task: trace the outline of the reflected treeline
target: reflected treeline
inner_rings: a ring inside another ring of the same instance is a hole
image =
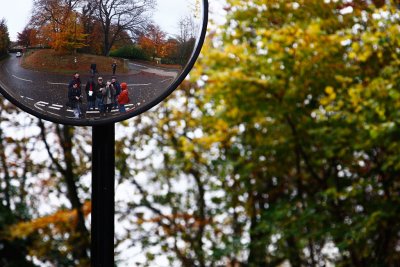
[[[179,34],[172,37],[167,33],[161,30],[160,26],[151,19],[152,13],[156,9],[156,0],[141,0],[137,1],[115,0],[111,1],[99,0],[34,0],[32,15],[29,22],[22,32],[18,33],[18,45],[27,48],[50,48],[63,53],[74,53],[78,52],[135,59],[156,61],[160,63],[185,65],[189,58],[195,45],[196,25],[190,15],[180,20],[177,24]]]
[[[8,30],[6,23],[4,19],[0,20],[0,59],[7,54],[8,46],[9,48],[10,40]]]
[[[45,47],[52,48],[58,51],[67,52],[75,52],[79,51],[97,54],[109,55],[112,48],[124,46],[132,43],[132,34],[136,31],[147,27],[147,22],[151,20],[151,12],[155,10],[156,4],[155,0],[139,0],[135,1],[117,0],[110,1],[100,0],[34,0],[32,16],[29,22],[23,31],[18,34],[18,43],[25,47]]]
[[[162,30],[160,26],[156,24],[149,24],[144,30],[134,33],[137,38],[134,44],[128,45],[116,50],[111,53],[111,56],[135,59],[156,61],[162,64],[166,64],[185,65],[188,61],[194,49],[196,38],[196,32],[197,26],[192,18],[191,19],[189,16],[180,20],[177,25],[179,28],[179,34],[172,37],[168,36],[168,33]]]

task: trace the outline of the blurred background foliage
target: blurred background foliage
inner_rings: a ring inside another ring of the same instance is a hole
[[[399,67],[400,15],[397,1],[342,1],[300,0],[296,1],[228,0],[226,6],[227,18],[225,24],[210,31],[200,58],[190,76],[168,99],[151,111],[116,126],[116,176],[117,180],[116,211],[117,226],[116,257],[120,266],[129,261],[132,266],[340,266],[398,266],[400,259],[400,206],[399,155],[400,81]],[[39,266],[39,262],[60,266],[88,266],[89,255],[90,171],[90,155],[91,135],[89,128],[76,128],[43,122],[22,113],[1,98],[0,137],[0,266]]]

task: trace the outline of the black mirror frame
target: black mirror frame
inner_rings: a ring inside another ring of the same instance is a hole
[[[169,85],[167,89],[159,96],[149,103],[138,108],[133,111],[122,114],[114,118],[107,118],[99,120],[87,121],[89,120],[76,120],[64,118],[60,119],[39,112],[23,104],[6,91],[8,90],[3,89],[8,87],[0,80],[0,94],[13,104],[22,110],[38,118],[59,124],[75,126],[96,126],[109,124],[123,121],[139,115],[152,108],[161,102],[166,98],[182,83],[193,67],[201,51],[206,36],[208,21],[208,13],[209,9],[208,0],[202,0],[203,5],[202,8],[202,25],[200,34],[196,41],[195,50],[193,51],[189,61],[185,66],[175,81]]]

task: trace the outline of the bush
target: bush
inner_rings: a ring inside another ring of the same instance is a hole
[[[150,60],[150,57],[139,47],[132,45],[134,46],[125,46],[111,52],[110,55],[112,57],[117,57],[129,59],[148,60]]]
[[[180,63],[178,59],[174,58],[162,58],[161,61],[162,64],[171,65],[178,64]]]
[[[0,61],[4,59],[9,57],[9,54],[4,54],[0,55]]]

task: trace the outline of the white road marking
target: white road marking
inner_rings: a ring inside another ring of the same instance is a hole
[[[33,81],[31,80],[24,79],[16,76],[14,75],[12,75],[14,78],[24,81],[33,83]]]
[[[49,106],[48,108],[56,110],[60,110],[62,108],[58,107]]]
[[[58,107],[62,108],[63,106],[64,105],[52,104],[52,106],[57,107]]]
[[[37,106],[37,102],[36,104],[35,102],[34,107],[42,111],[45,111],[43,109]]]
[[[49,103],[48,102],[40,101],[38,102],[37,103],[37,104],[44,105],[48,105]]]
[[[21,95],[21,98],[24,98],[30,100],[34,100],[34,99],[24,96]]]
[[[61,117],[60,115],[52,112],[48,112],[48,113],[56,116]]]
[[[140,66],[141,67],[148,68],[148,66],[138,64],[134,63],[128,63],[131,65]]]
[[[156,66],[147,66],[134,63],[128,63],[131,65],[140,66],[138,67],[143,67],[146,69],[142,70],[142,71],[155,74],[157,75],[166,76],[171,76],[175,78],[177,75],[178,70],[174,71],[168,71],[163,69]]]
[[[173,78],[169,78],[164,80],[163,80],[159,83],[163,83],[169,80],[175,79]]]
[[[56,83],[47,81],[48,84],[55,85],[70,85],[67,83]]]
[[[129,86],[147,86],[152,84],[150,83],[146,83],[148,84],[126,84]]]

